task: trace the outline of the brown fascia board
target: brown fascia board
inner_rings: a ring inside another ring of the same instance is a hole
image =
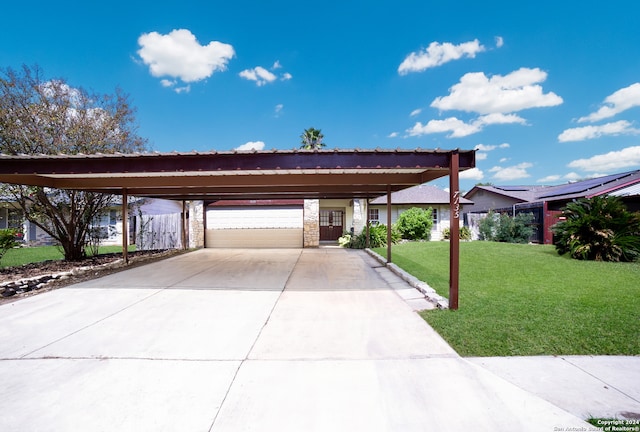
[[[451,151],[399,150],[349,150],[312,150],[308,151],[237,152],[133,154],[93,155],[23,156],[12,156],[0,155],[0,174],[54,173],[58,174],[99,173],[155,173],[217,171],[331,169],[432,168],[448,168]],[[475,151],[458,151],[461,170],[475,167]]]
[[[32,156],[12,156],[0,155],[0,182],[44,186],[119,194],[125,188],[130,195],[147,196],[170,199],[254,199],[372,197],[382,194],[390,187],[393,191],[448,175],[448,166],[452,151],[429,151],[419,150],[387,150],[349,151],[345,150],[201,153]],[[461,171],[475,166],[475,151],[458,151]]]

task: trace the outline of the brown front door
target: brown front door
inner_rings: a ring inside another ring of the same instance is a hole
[[[340,210],[324,210],[320,209],[320,241],[336,241],[344,234],[344,211]]]

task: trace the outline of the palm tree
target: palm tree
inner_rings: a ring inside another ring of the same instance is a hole
[[[320,129],[315,129],[312,127],[308,129],[305,129],[302,135],[300,136],[301,140],[301,144],[300,148],[310,150],[319,149],[325,146],[325,142],[322,142],[324,135],[322,134]]]
[[[596,196],[589,199],[580,199],[570,203],[563,209],[564,220],[556,224],[552,229],[555,236],[554,243],[559,254],[569,253],[572,258],[586,260],[611,261],[634,261],[640,257],[640,213],[633,213],[627,210],[624,204],[619,198],[612,196]]]

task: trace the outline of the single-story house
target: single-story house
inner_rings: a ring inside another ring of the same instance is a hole
[[[145,199],[133,199],[130,207],[129,240],[130,244],[137,244],[140,249],[165,248],[178,248],[182,247],[180,231],[182,204],[175,201],[159,199],[143,198]],[[37,225],[25,219],[22,211],[10,197],[3,197],[0,201],[0,229],[12,228],[18,230],[21,234],[21,241],[27,246],[46,246],[55,244],[54,239]],[[122,245],[122,219],[121,202],[116,201],[113,206],[106,209],[94,223],[93,227],[101,230],[104,237],[101,241],[100,245]]]
[[[477,185],[463,196],[473,201],[473,205],[467,206],[462,214],[472,228],[477,227],[477,221],[490,210],[515,215],[521,213],[532,213],[534,217],[534,225],[536,229],[532,241],[547,244],[553,244],[553,235],[550,228],[557,222],[562,209],[567,203],[580,198],[589,198],[602,195],[611,195],[620,197],[630,211],[640,211],[640,170],[637,170],[553,186],[521,186]]]
[[[47,246],[56,244],[51,236],[35,224],[25,219],[22,211],[11,198],[4,197],[0,202],[0,229],[5,229],[9,228],[17,230],[20,234],[20,239],[23,244],[30,246]],[[106,210],[95,223],[94,227],[99,228],[104,233],[105,237],[100,243],[104,245],[121,245],[121,240],[122,224],[119,206],[115,206]]]
[[[367,199],[271,200],[223,200],[210,203],[206,207],[206,247],[303,247],[305,237],[315,237],[315,244],[334,243],[345,233],[360,234],[366,225],[368,211],[371,224],[386,223],[387,205],[387,195],[370,200],[367,206]],[[436,187],[424,184],[391,193],[391,218],[393,224],[402,212],[412,207],[432,208],[434,220],[431,239],[436,240],[442,239],[442,231],[450,226],[449,193]],[[461,207],[473,203],[462,197],[460,201]]]
[[[395,223],[402,212],[411,208],[416,207],[425,209],[432,208],[433,223],[431,235],[431,240],[438,240],[442,239],[443,230],[450,228],[450,197],[448,192],[435,186],[423,184],[391,193],[391,224]],[[381,196],[369,202],[369,220],[374,224],[376,223],[387,224],[387,196]],[[460,198],[461,210],[474,203],[465,198]],[[462,227],[463,223],[461,218],[460,224]]]

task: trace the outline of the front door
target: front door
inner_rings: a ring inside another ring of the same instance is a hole
[[[337,241],[344,233],[344,210],[324,210],[320,209],[320,241]]]

